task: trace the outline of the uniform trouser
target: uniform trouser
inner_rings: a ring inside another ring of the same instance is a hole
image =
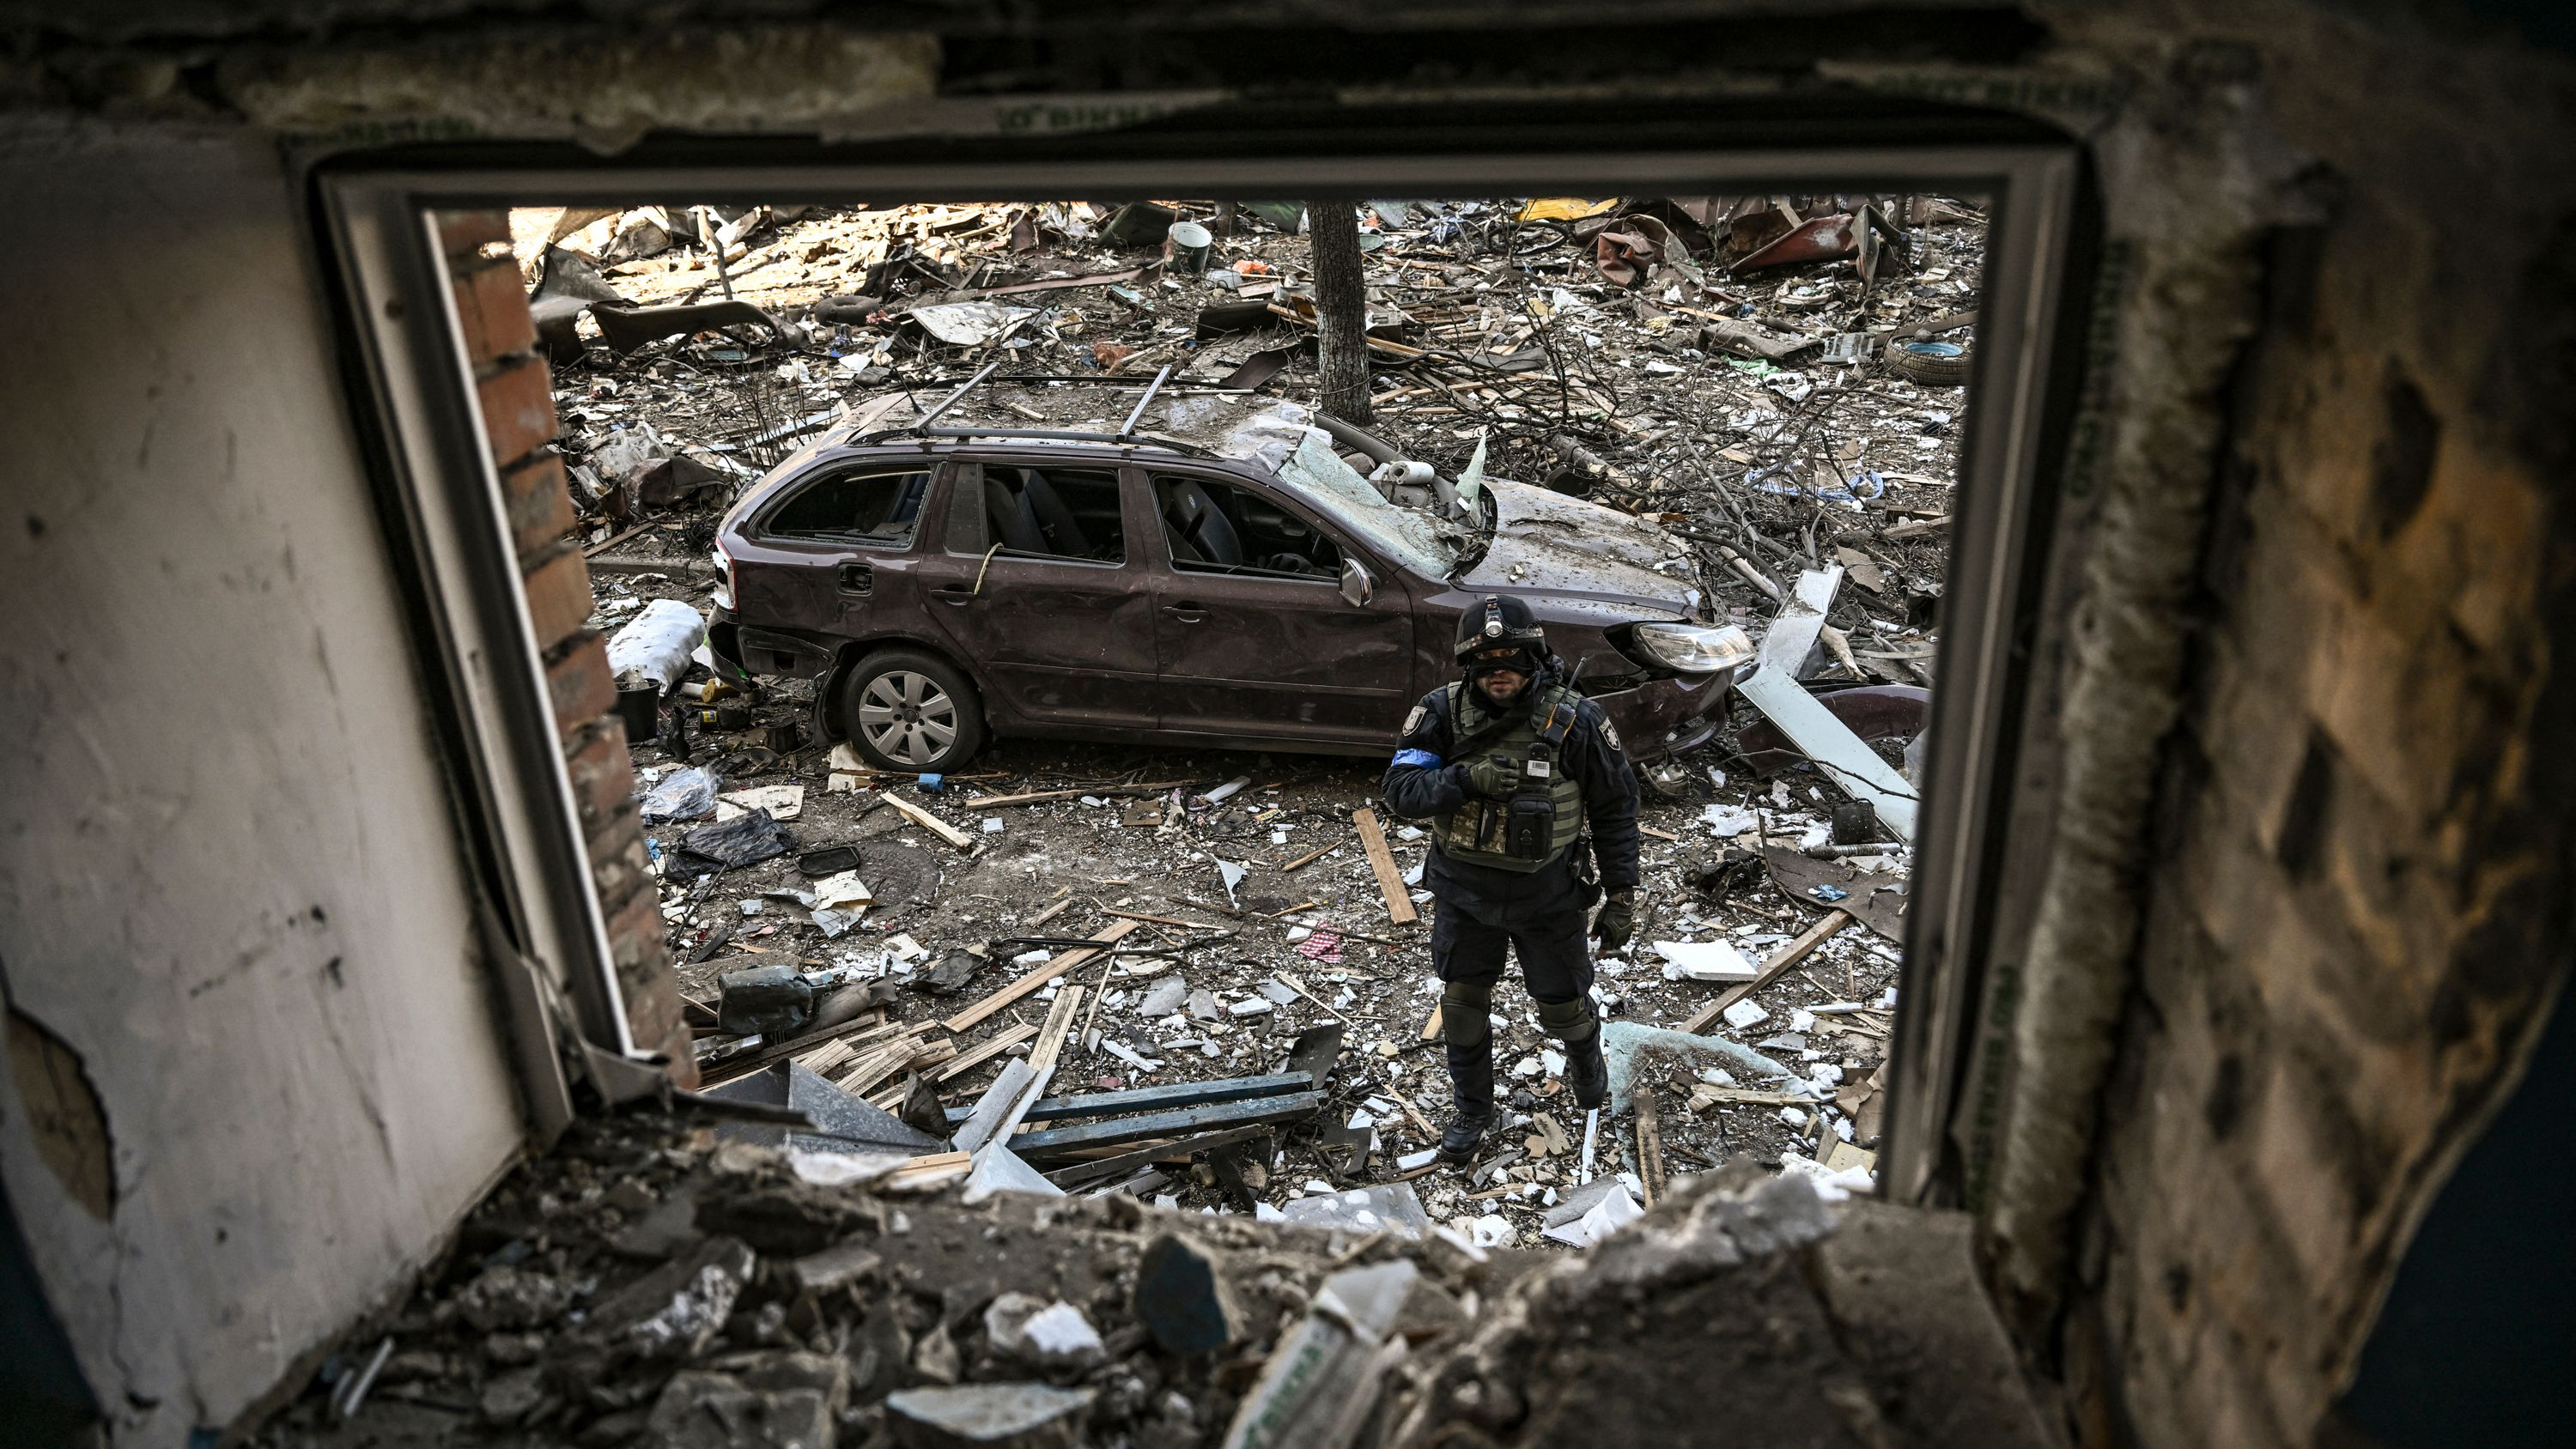
[[[1507,948],[1518,960],[1523,978],[1548,1034],[1573,1042],[1588,1039],[1596,1028],[1589,997],[1595,976],[1585,917],[1580,909],[1567,909],[1508,926],[1489,924],[1444,900],[1436,912],[1431,944],[1434,966],[1443,981],[1444,1038],[1454,1047],[1483,1047],[1490,1029],[1486,1018],[1492,990],[1503,972]]]

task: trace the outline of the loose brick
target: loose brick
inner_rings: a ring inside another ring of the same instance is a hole
[[[632,793],[635,779],[622,724],[614,718],[602,718],[584,726],[573,735],[566,766],[585,837],[617,813]]]
[[[542,360],[531,357],[486,376],[476,386],[493,462],[502,467],[514,466],[555,437],[557,427],[547,370]]]
[[[663,921],[657,906],[657,892],[640,889],[606,915],[607,933],[621,988],[648,981],[654,971],[667,969]]]
[[[529,305],[516,265],[505,259],[466,265],[454,276],[453,289],[466,354],[480,372],[485,366],[532,350],[538,341]]]
[[[650,858],[637,810],[630,801],[602,819],[586,841],[594,889],[604,908],[622,903],[640,888],[651,894]]]
[[[676,983],[665,973],[649,988],[630,995],[627,1002],[630,1033],[640,1050],[657,1053],[666,1058],[665,1074],[682,1090],[695,1090],[701,1081],[692,1050],[692,1035],[687,1026]]]
[[[608,666],[604,640],[594,632],[560,646],[547,667],[550,700],[560,732],[568,736],[601,717],[615,707],[615,687]]]
[[[528,564],[523,577],[534,635],[541,649],[549,648],[580,633],[594,608],[586,564],[579,550],[566,545]]]
[[[508,213],[504,209],[440,212],[437,218],[439,241],[443,253],[450,258],[475,257],[484,246],[495,243],[508,244],[512,240]]]
[[[561,458],[550,454],[501,472],[505,509],[516,550],[523,559],[533,556],[561,540],[576,520]]]

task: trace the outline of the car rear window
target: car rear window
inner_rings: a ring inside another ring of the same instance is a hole
[[[894,471],[859,470],[828,475],[798,489],[770,518],[766,531],[774,536],[863,542],[882,545],[907,545],[914,535],[931,474],[926,470]]]

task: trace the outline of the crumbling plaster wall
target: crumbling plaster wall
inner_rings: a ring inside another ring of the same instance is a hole
[[[220,1427],[404,1278],[515,1153],[523,1127],[475,939],[464,866],[393,577],[327,349],[329,333],[275,145],[251,134],[138,136],[83,126],[19,128],[0,140],[0,190],[44,225],[13,232],[9,287],[0,292],[0,379],[11,455],[0,541],[0,702],[13,738],[0,769],[0,973],[12,1015],[0,1103],[0,1166],[48,1292],[123,1442],[176,1446],[196,1427]]]
[[[2056,802],[2069,848],[2043,888],[2017,1047],[2014,1112],[1986,1223],[1999,1283],[2031,1342],[2057,1347],[2089,1443],[2284,1445],[2312,1443],[2363,1344],[2395,1261],[2446,1172],[2509,1086],[2568,969],[2566,723],[2576,531],[2568,484],[2576,191],[2560,161],[2576,80],[2566,61],[2389,14],[2365,22],[2291,5],[2244,10],[2178,5],[2065,22],[2131,73],[2141,103],[2099,145],[2116,220],[2123,178],[2284,150],[2299,159],[2266,208],[2220,184],[2156,198],[2253,229],[2204,237],[2192,257],[2144,251],[2121,320],[2120,393],[2136,402],[2135,377],[2200,388],[2121,418],[2123,437],[2162,449],[2114,457],[2071,669],[2067,786]],[[2238,102],[2162,112],[2152,97],[2183,79]],[[2120,609],[2161,608],[2164,622],[2121,641]],[[2125,748],[2168,721],[2176,726],[2148,756]],[[2206,534],[2137,528],[2207,516]]]

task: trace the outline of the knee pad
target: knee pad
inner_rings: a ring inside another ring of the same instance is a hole
[[[1590,1038],[1598,1028],[1588,997],[1578,997],[1564,1002],[1535,1002],[1536,1013],[1546,1034],[1567,1042],[1577,1042]]]
[[[1492,986],[1490,981],[1452,981],[1445,985],[1441,998],[1443,1039],[1448,1045],[1472,1048],[1487,1045],[1492,1027],[1489,1020]]]

